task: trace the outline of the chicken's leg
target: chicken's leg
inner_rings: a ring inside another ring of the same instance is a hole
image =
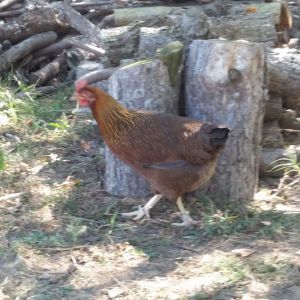
[[[199,224],[200,221],[196,221],[192,219],[188,211],[186,211],[183,205],[182,201],[182,197],[178,197],[177,201],[176,202],[178,208],[182,215],[183,222],[181,223],[172,223],[173,226],[181,227],[185,227],[193,225]]]
[[[133,220],[139,220],[145,217],[148,219],[150,219],[150,211],[154,206],[154,205],[164,196],[160,194],[156,194],[146,203],[144,207],[140,206],[139,206],[138,210],[132,212],[124,213],[120,214],[125,217],[134,217]]]

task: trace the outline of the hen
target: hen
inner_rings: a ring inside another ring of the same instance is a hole
[[[184,207],[182,201],[182,194],[195,190],[208,181],[214,173],[218,156],[228,139],[229,129],[189,118],[165,114],[128,110],[107,93],[100,89],[89,85],[83,80],[78,80],[75,86],[76,96],[80,106],[89,106],[97,123],[101,134],[108,147],[118,158],[130,166],[146,179],[151,184],[151,189],[155,194],[144,206],[133,212],[122,214],[128,217],[132,217],[136,220],[146,217],[150,219],[150,209],[163,197],[175,201],[183,219],[183,223],[172,223],[177,226],[186,226],[196,224]]]

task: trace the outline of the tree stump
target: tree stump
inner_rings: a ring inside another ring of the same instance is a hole
[[[227,144],[219,159],[215,175],[208,185],[206,191],[210,197],[220,204],[230,201],[240,205],[253,198],[258,180],[259,158],[259,148],[261,136],[264,111],[265,93],[264,89],[265,81],[265,54],[263,45],[250,43],[219,40],[196,40],[191,44],[186,64],[185,79],[186,112],[187,116],[228,126],[231,130]],[[245,206],[241,205],[241,209]]]
[[[129,65],[118,70],[110,77],[109,88],[109,93],[122,104],[129,109],[140,110],[149,110],[162,113],[170,113],[177,114],[178,108],[179,93],[181,70],[183,47],[182,43],[175,42],[160,51],[162,59],[155,59],[142,61]],[[105,187],[108,192],[117,196],[127,196],[142,197],[150,194],[149,185],[144,179],[133,170],[115,157],[107,148],[105,158],[106,164],[105,183]],[[177,54],[178,59],[173,57],[172,61],[177,61],[177,68],[167,61],[166,49],[171,57]]]

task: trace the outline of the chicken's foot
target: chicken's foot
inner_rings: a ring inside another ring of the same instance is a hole
[[[182,215],[183,222],[181,223],[172,223],[173,226],[180,227],[186,227],[196,225],[200,223],[200,221],[193,220],[188,211],[186,211],[182,202],[182,197],[178,197],[177,201],[176,202],[178,208]]]
[[[160,194],[156,194],[146,203],[144,207],[140,206],[139,206],[138,210],[132,212],[124,213],[120,214],[125,217],[134,217],[133,220],[139,220],[145,217],[148,219],[150,219],[150,211],[154,206],[154,205],[164,196]]]

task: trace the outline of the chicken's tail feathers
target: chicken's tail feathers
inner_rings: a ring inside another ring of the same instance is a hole
[[[210,145],[214,147],[217,147],[224,146],[229,136],[229,134],[230,130],[228,128],[224,127],[217,127],[213,128],[210,134]]]

